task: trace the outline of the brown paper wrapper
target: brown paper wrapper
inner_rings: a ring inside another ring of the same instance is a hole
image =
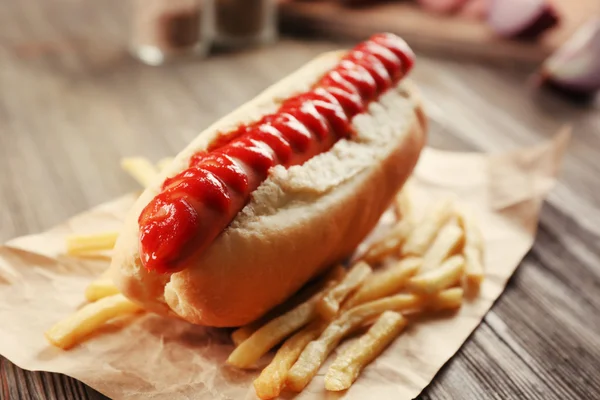
[[[109,255],[80,259],[65,256],[65,236],[69,234],[99,232],[119,229],[126,213],[136,197],[132,194],[94,208],[44,233],[15,239],[0,248],[0,354],[24,369],[63,373],[80,380],[109,397],[133,399],[256,399],[251,383],[259,371],[239,371],[226,366],[225,361],[232,348],[228,331],[194,326],[182,321],[145,314],[109,324],[84,343],[67,352],[48,345],[42,333],[83,304],[85,286],[108,266]],[[460,347],[501,293],[507,281],[533,243],[541,204],[554,183],[568,137],[566,131],[545,145],[501,155],[451,153],[428,149],[423,154],[412,179],[417,204],[424,204],[443,196],[455,196],[479,217],[486,243],[486,275],[479,296],[469,301],[456,313],[416,321],[378,358],[366,368],[353,386],[341,396],[350,399],[412,399],[423,390],[442,366]],[[331,358],[297,399],[339,397],[325,392],[323,378]],[[383,218],[379,229],[384,229],[388,219]]]

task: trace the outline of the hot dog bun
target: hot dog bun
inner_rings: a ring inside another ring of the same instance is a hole
[[[266,90],[256,98],[214,124],[203,132],[180,154],[153,185],[144,191],[128,215],[124,228],[116,244],[112,267],[115,283],[127,297],[149,310],[165,315],[176,316],[196,324],[222,327],[243,325],[259,317],[274,306],[282,302],[309,280],[327,267],[349,255],[374,226],[414,168],[425,141],[426,121],[416,89],[406,81],[389,90],[369,106],[368,112],[356,116],[351,122],[357,135],[351,140],[339,140],[331,150],[314,157],[303,164],[286,169],[280,166],[273,168],[268,178],[252,195],[252,199],[204,253],[189,261],[182,271],[170,274],[163,274],[146,270],[140,260],[138,242],[139,234],[137,221],[141,211],[160,190],[163,180],[178,173],[187,167],[190,157],[196,152],[207,148],[219,133],[259,119],[263,115],[276,110],[279,101],[309,88],[339,61],[344,52],[335,52],[322,55],[285,79]]]

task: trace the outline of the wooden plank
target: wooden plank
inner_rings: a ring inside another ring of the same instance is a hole
[[[41,398],[45,400],[63,400],[67,399],[102,400],[108,399],[106,397],[97,392],[78,381],[59,374],[55,374],[44,372],[31,372],[22,370],[15,366],[5,359],[0,359],[0,376],[3,378],[0,381],[0,399],[15,400],[20,399],[27,400]]]

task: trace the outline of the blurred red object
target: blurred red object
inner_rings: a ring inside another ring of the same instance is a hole
[[[525,39],[531,40],[536,39],[544,32],[556,26],[559,22],[560,16],[554,5],[547,0],[493,0],[490,5],[489,12],[487,20],[489,25],[495,33],[503,37]]]
[[[426,9],[426,10],[437,13],[450,13],[458,11],[462,7],[466,4],[468,0],[418,0],[418,3]]]
[[[469,0],[461,9],[459,12],[460,15],[473,19],[484,19],[487,15],[489,8],[490,4],[490,0]]]

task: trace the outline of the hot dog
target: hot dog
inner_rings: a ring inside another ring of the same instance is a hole
[[[183,318],[193,323],[214,326],[237,326],[254,320],[285,299],[310,279],[333,263],[346,257],[373,227],[415,165],[425,140],[425,121],[415,89],[402,79],[412,69],[414,54],[402,39],[390,34],[378,34],[349,51],[325,54],[204,131],[179,155],[156,182],[143,193],[131,211],[116,245],[112,268],[117,284],[126,296],[150,310]]]

